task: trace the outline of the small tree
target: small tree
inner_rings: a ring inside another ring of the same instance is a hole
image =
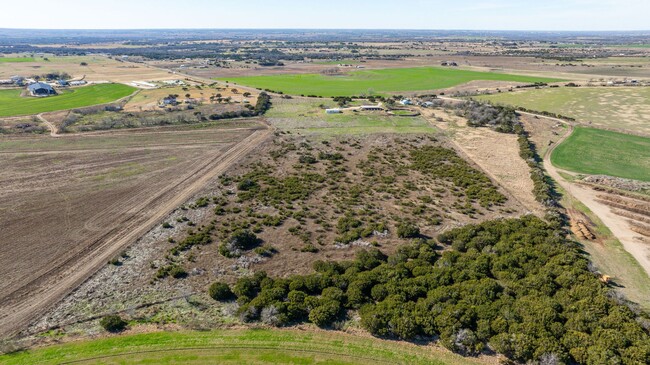
[[[248,230],[237,230],[231,235],[229,240],[234,247],[242,249],[249,249],[259,244],[261,240],[252,232]]]
[[[181,279],[187,277],[188,275],[187,271],[182,267],[177,265],[175,265],[169,270],[169,275],[176,279]]]
[[[218,301],[222,301],[227,300],[234,298],[234,294],[230,288],[228,284],[221,282],[216,282],[211,284],[208,290],[208,294],[214,299]]]
[[[338,316],[340,312],[341,306],[340,302],[332,300],[327,300],[322,304],[312,309],[308,316],[310,321],[320,327],[324,327],[330,325]]]
[[[122,319],[119,315],[110,315],[105,317],[100,320],[100,325],[106,330],[110,332],[115,333],[123,331],[127,327],[127,322]]]

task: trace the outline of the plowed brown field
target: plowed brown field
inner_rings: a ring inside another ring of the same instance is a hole
[[[0,223],[0,338],[14,334],[54,303],[62,298],[123,249],[158,223],[165,216],[189,199],[209,180],[217,176],[269,136],[270,132],[261,122],[238,122],[198,129],[162,128],[126,132],[65,136],[61,138],[41,137],[0,139]]]

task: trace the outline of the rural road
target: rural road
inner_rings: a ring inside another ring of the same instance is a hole
[[[167,188],[141,204],[123,217],[122,224],[114,227],[86,249],[60,265],[52,268],[44,275],[6,296],[0,304],[0,339],[7,338],[17,335],[31,323],[105,265],[107,261],[158,224],[164,218],[199,192],[209,181],[223,173],[233,164],[248,154],[265,141],[272,135],[273,129],[267,128],[254,130],[249,136],[224,153],[216,153],[193,171],[170,181]]]

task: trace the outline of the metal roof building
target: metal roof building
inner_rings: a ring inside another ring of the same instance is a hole
[[[56,92],[53,87],[48,84],[38,82],[28,86],[28,89],[33,96],[45,96],[54,95],[57,93]]]

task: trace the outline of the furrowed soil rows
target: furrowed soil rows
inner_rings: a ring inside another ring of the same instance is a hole
[[[0,255],[0,276],[14,278],[0,283],[0,336],[5,337],[17,333],[30,321],[73,289],[120,251],[154,226],[167,214],[182,204],[212,178],[218,175],[268,137],[271,131],[261,126],[245,129],[174,130],[170,132],[145,132],[57,138],[55,146],[46,140],[31,140],[28,148],[21,142],[22,152],[11,153],[11,148],[1,148],[5,157],[1,163],[5,173],[0,180],[7,188],[0,193],[0,216],[5,224],[0,244],[3,249]],[[106,136],[111,139],[113,147],[104,146]]]

